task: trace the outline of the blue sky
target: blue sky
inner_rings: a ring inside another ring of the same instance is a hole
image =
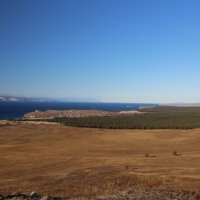
[[[21,96],[46,97],[98,98],[102,101],[119,102],[158,102],[162,103],[171,102],[200,102],[200,0],[194,0],[77,0],[0,0],[0,94],[5,94]]]

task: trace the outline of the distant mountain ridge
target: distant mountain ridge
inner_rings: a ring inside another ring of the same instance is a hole
[[[51,98],[29,97],[24,97],[8,96],[0,95],[0,102],[101,102],[98,99],[94,98],[77,98],[73,97],[59,98]]]
[[[45,98],[39,98],[27,97],[23,97],[7,96],[0,96],[0,101],[7,102],[52,102],[56,100]]]
[[[200,107],[200,103],[170,103],[168,104],[160,104],[160,106],[166,106],[181,107]]]

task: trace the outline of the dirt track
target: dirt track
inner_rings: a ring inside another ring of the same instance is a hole
[[[159,130],[155,131],[119,130],[105,130],[76,128],[57,125],[34,125],[26,125],[8,126],[0,127],[0,193],[6,194],[18,191],[28,193],[32,191],[37,191],[42,194],[48,194],[56,196],[68,196],[72,197],[81,196],[88,196],[112,194],[117,194],[123,191],[144,188],[162,189],[200,190],[200,130]],[[174,156],[172,151],[176,151],[181,156]],[[144,156],[148,153],[149,157]]]

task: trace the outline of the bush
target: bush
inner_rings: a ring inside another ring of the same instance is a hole
[[[178,153],[175,151],[173,151],[173,154],[174,156],[178,156]]]
[[[128,170],[129,168],[129,166],[127,165],[125,165],[125,169]]]
[[[147,153],[146,152],[145,157],[149,157],[149,154]]]

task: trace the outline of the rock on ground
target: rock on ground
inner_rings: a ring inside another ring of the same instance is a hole
[[[43,196],[39,194],[36,192],[31,192],[31,194],[30,195],[26,195],[21,193],[15,192],[9,195],[4,196],[0,194],[0,200],[68,200],[118,200],[200,200],[200,192],[185,191],[169,190],[163,190],[145,189],[141,189],[139,190],[127,191],[120,193],[122,194],[116,195],[102,196],[87,198],[80,197],[74,198],[66,198],[47,196]]]

